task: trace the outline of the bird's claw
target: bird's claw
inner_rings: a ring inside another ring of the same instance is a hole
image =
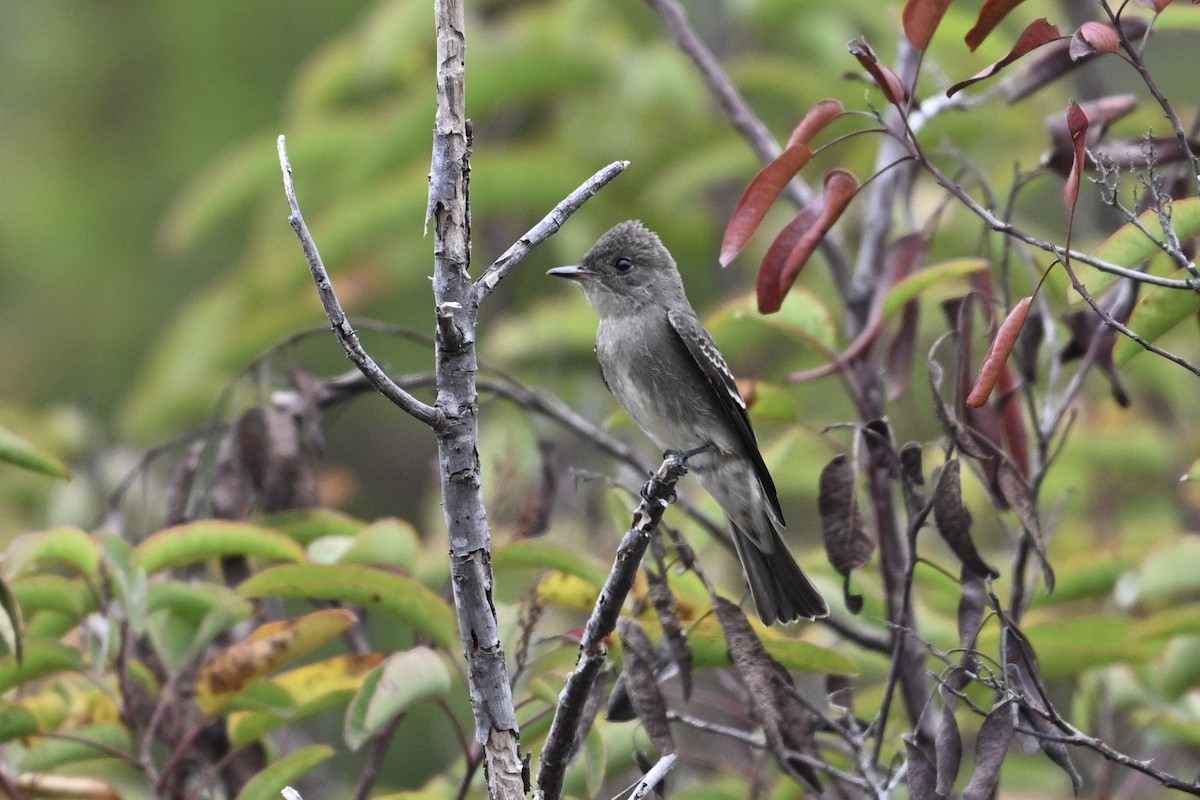
[[[673,458],[686,465],[687,460],[691,458],[704,453],[714,448],[712,441],[707,441],[697,447],[686,450],[667,450],[664,454],[664,458]]]

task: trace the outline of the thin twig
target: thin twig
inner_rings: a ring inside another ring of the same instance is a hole
[[[492,264],[475,283],[475,303],[480,304],[533,248],[558,231],[567,219],[602,188],[623,172],[629,165],[629,161],[616,161],[600,170],[564,199],[539,222],[519,239]]]
[[[642,501],[635,511],[632,525],[619,544],[613,567],[584,629],[578,660],[559,697],[559,702],[542,750],[535,797],[539,800],[557,800],[561,795],[566,768],[586,699],[605,662],[607,651],[604,641],[614,630],[623,604],[636,579],[641,560],[665,510],[674,498],[676,481],[687,471],[683,458],[675,453],[666,457],[659,469],[644,488]]]
[[[276,142],[287,201],[290,209],[289,223],[299,238],[319,295],[335,334],[349,358],[378,391],[411,416],[435,429],[444,423],[440,410],[418,400],[395,384],[363,348],[338,299],[316,245],[303,218],[297,199],[293,178],[293,171],[287,153],[285,137],[281,134]]]

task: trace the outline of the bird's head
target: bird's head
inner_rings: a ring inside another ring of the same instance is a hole
[[[674,260],[657,235],[638,221],[626,221],[615,226],[602,236],[577,265],[551,269],[548,274],[575,280],[582,286],[589,301],[602,317],[626,315],[651,304],[670,306],[684,299],[682,282]]]

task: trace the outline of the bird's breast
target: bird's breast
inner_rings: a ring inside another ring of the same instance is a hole
[[[602,321],[597,339],[597,356],[606,382],[613,395],[635,423],[662,450],[689,450],[711,441],[723,450],[732,445],[721,421],[715,417],[710,388],[664,314],[660,320],[617,318]]]

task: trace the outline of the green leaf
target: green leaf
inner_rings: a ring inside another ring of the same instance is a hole
[[[754,293],[749,293],[726,304],[708,319],[711,331],[724,349],[735,352],[763,347],[762,332],[781,333],[792,339],[803,343],[822,353],[832,353],[836,351],[838,335],[832,316],[826,304],[814,293],[802,286],[796,286],[785,295],[780,311],[770,315],[760,314],[757,309],[757,301]]]
[[[421,547],[419,534],[411,523],[397,518],[383,518],[375,521],[355,537],[353,542],[340,558],[338,563],[353,564],[373,564],[399,567],[410,574],[415,570]]]
[[[601,587],[607,579],[608,571],[596,564],[593,558],[587,552],[558,545],[547,541],[526,539],[514,541],[497,548],[493,554],[493,567],[498,570],[520,568],[554,570],[583,579],[595,587]]]
[[[47,574],[36,574],[23,577],[13,583],[12,590],[22,609],[27,613],[45,610],[53,610],[78,620],[87,614],[97,610],[96,599],[83,580],[67,578],[59,575]]]
[[[23,707],[14,705],[4,704],[0,706],[0,743],[6,742],[19,738],[24,738],[35,735],[39,730],[38,722],[32,713]]]
[[[134,549],[132,563],[152,574],[158,571],[215,558],[234,555],[257,556],[271,560],[300,562],[307,559],[304,550],[290,537],[269,529],[245,523],[220,520],[204,520],[167,528],[147,538]]]
[[[759,633],[763,645],[769,654],[789,670],[818,673],[853,675],[860,671],[858,665],[840,653],[806,641],[784,638],[773,629],[762,629]],[[696,623],[689,631],[688,642],[693,651],[694,666],[698,668],[731,665],[724,633],[715,619],[711,615]],[[661,635],[661,629],[652,622],[642,621],[648,632],[654,639]]]
[[[316,766],[333,756],[336,752],[328,745],[314,745],[297,751],[275,761],[252,778],[238,794],[236,800],[278,800],[282,789],[304,775]]]
[[[309,510],[284,512],[259,517],[254,521],[259,525],[286,534],[302,545],[306,545],[319,538],[330,536],[356,537],[366,529],[368,523],[328,507]]]
[[[1132,578],[1132,583],[1136,591],[1135,600],[1140,603],[1165,599],[1173,602],[1175,598],[1192,596],[1200,590],[1200,570],[1195,568],[1200,561],[1200,539],[1193,537],[1182,537],[1157,549],[1146,558]]]
[[[27,441],[5,427],[0,426],[0,462],[6,462],[36,472],[63,479],[70,479],[70,473],[64,464],[56,458],[39,450]]]
[[[1155,658],[1162,650],[1161,642],[1154,640],[1141,640],[1137,637],[1133,620],[1113,614],[1075,615],[1068,619],[1058,619],[1027,624],[1023,630],[1034,645],[1045,678],[1068,677],[1107,664],[1136,664]]]
[[[897,313],[911,300],[924,291],[939,283],[988,269],[990,265],[990,260],[979,258],[963,258],[942,262],[919,271],[900,281],[887,293],[882,309],[883,316],[890,317]]]
[[[0,579],[0,636],[9,652],[20,662],[23,656],[23,620],[22,609],[13,592],[6,581]]]
[[[1200,292],[1152,285],[1142,296],[1134,308],[1127,326],[1149,342],[1154,342],[1196,313],[1200,308]],[[1120,336],[1112,352],[1116,366],[1122,366],[1139,353],[1144,352],[1145,348],[1127,336]],[[1192,277],[1188,270],[1179,270],[1170,277],[1183,281]]]
[[[391,614],[430,636],[438,645],[451,650],[455,645],[457,625],[454,613],[442,598],[414,580],[377,569],[352,565],[291,564],[269,568],[249,578],[238,587],[239,594],[248,597],[279,597],[336,600]]]
[[[100,549],[96,541],[81,529],[76,527],[63,526],[40,532],[20,535],[8,547],[5,573],[10,576],[20,575],[28,566],[44,561],[69,565],[86,578],[96,576],[100,558]]]
[[[347,708],[344,726],[344,738],[350,750],[357,750],[397,716],[422,700],[444,696],[450,691],[451,675],[441,656],[430,648],[417,647],[410,650],[392,655],[368,675]]]
[[[1093,255],[1098,259],[1121,267],[1133,268],[1163,252],[1158,243],[1163,239],[1163,228],[1155,208],[1141,214],[1136,224],[1132,222],[1121,227],[1094,251]],[[1177,236],[1182,241],[1200,234],[1200,198],[1187,198],[1174,201],[1171,206],[1171,222]],[[1072,268],[1094,298],[1120,277],[1081,263],[1073,263]],[[1069,294],[1071,306],[1084,302],[1072,289]]]
[[[98,723],[71,730],[74,740],[68,741],[48,738],[41,741],[22,755],[17,761],[17,767],[22,772],[45,772],[58,767],[99,758],[112,758],[111,754],[87,743],[92,742],[124,752],[129,752],[133,744],[129,731],[125,726],[113,723]]]
[[[0,695],[30,681],[61,671],[80,671],[83,665],[82,655],[78,649],[53,641],[27,641],[21,662],[12,654],[0,658]]]

